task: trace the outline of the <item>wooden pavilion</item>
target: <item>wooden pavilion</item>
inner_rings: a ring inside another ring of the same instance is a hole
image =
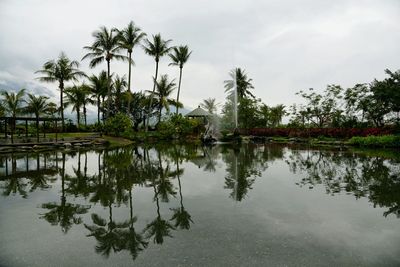
[[[4,122],[4,137],[7,141],[8,136],[7,133],[8,133],[8,129],[7,124],[11,124],[10,130],[11,136],[11,143],[14,143],[14,136],[13,138],[16,122],[19,121],[24,121],[25,123],[25,137],[28,137],[28,123],[29,121],[33,121],[37,123],[37,141],[39,141],[39,126],[40,122],[43,122],[43,127],[45,127],[46,122],[55,122],[56,124],[56,129],[57,127],[57,122],[62,120],[58,117],[38,117],[40,118],[32,117],[0,117],[0,122]],[[57,131],[56,133],[56,142],[57,140]],[[45,137],[45,133],[44,131],[44,135]]]

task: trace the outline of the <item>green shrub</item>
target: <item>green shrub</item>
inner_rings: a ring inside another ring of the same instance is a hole
[[[128,131],[132,131],[133,125],[131,119],[125,114],[121,113],[117,113],[116,115],[107,119],[104,125],[104,130],[109,134],[115,136],[126,136],[131,133]]]
[[[201,124],[197,120],[189,119],[184,117],[180,114],[176,115],[175,114],[170,116],[165,120],[159,123],[158,127],[158,131],[161,137],[166,139],[171,138],[177,138],[195,134],[200,132]]]
[[[381,136],[377,136],[357,137],[352,137],[349,141],[350,144],[360,146],[364,146],[385,147],[400,147],[400,136],[398,135],[385,135]]]

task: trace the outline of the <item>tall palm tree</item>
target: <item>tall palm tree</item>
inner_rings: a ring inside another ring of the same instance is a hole
[[[92,94],[95,99],[95,102],[97,106],[97,116],[98,122],[100,125],[100,114],[102,102],[102,99],[106,96],[108,87],[107,84],[108,83],[107,74],[104,70],[98,75],[99,76],[93,75],[88,78],[89,82],[89,84],[88,85]]]
[[[127,26],[127,27],[122,30],[115,29],[118,33],[118,39],[119,46],[127,51],[129,60],[128,77],[128,90],[130,94],[131,92],[131,66],[135,63],[132,59],[132,53],[135,46],[139,45],[142,40],[146,35],[144,32],[142,32],[140,28],[136,26],[135,25],[133,21],[131,21]],[[130,106],[130,98],[128,98],[128,104],[127,109],[129,114]]]
[[[180,90],[181,86],[182,74],[182,70],[184,65],[188,60],[192,52],[193,51],[189,51],[189,49],[187,45],[183,46],[182,44],[181,46],[173,48],[173,52],[169,54],[170,59],[171,57],[172,62],[168,65],[179,66],[180,70],[179,80],[177,96],[176,102],[179,102]],[[176,114],[178,114],[178,105],[176,108]]]
[[[125,75],[121,77],[117,75],[114,80],[113,85],[114,92],[115,96],[115,104],[117,112],[120,112],[121,110],[121,101],[123,90],[126,88],[127,84],[126,78]],[[130,99],[130,97],[126,97],[129,99]]]
[[[22,106],[21,106],[24,101],[23,97],[24,97],[25,93],[25,89],[22,89],[17,92],[18,93],[3,91],[0,93],[3,97],[1,103],[7,113],[9,113],[13,118],[11,129],[11,140],[13,144],[13,135],[15,128],[15,123],[16,115],[22,112],[23,110]]]
[[[156,92],[153,93],[158,100],[158,124],[161,120],[162,110],[164,107],[169,113],[169,105],[180,106],[183,104],[179,103],[178,103],[174,100],[169,98],[169,96],[173,91],[176,87],[174,80],[170,81],[168,79],[168,75],[162,75],[160,79],[156,84]]]
[[[207,98],[209,99],[204,99],[200,106],[206,109],[210,114],[215,114],[213,113],[217,111],[217,107],[221,104],[217,103],[215,98]]]
[[[83,83],[80,87],[81,90],[83,95],[83,99],[82,103],[83,111],[84,123],[86,129],[87,126],[87,105],[93,104],[95,103],[90,97],[91,93],[91,89],[90,86]]]
[[[35,115],[36,121],[37,140],[39,143],[39,117],[41,114],[45,114],[48,112],[49,104],[48,100],[49,98],[45,96],[36,96],[32,94],[28,94],[28,99],[26,109],[27,112]]]
[[[41,81],[46,82],[58,82],[60,91],[60,111],[62,122],[62,128],[65,132],[64,115],[63,95],[64,91],[65,83],[69,81],[77,81],[79,77],[86,77],[85,73],[79,70],[79,63],[76,61],[72,61],[68,58],[64,52],[61,52],[57,60],[51,60],[47,62],[43,65],[43,69],[35,72],[36,73],[44,75],[44,76],[37,78]]]
[[[99,30],[94,32],[92,35],[95,39],[91,46],[85,46],[84,49],[91,51],[85,55],[82,59],[91,58],[91,60],[89,64],[90,68],[94,68],[105,60],[107,63],[107,113],[107,119],[110,115],[111,99],[111,92],[110,75],[111,77],[110,68],[110,63],[112,59],[121,60],[129,60],[128,57],[118,54],[121,49],[118,42],[119,40],[118,35],[113,33],[115,32],[107,29],[104,25]]]
[[[253,98],[255,98],[255,97],[249,90],[255,88],[252,84],[252,79],[248,79],[246,72],[240,68],[236,68],[232,70],[231,70],[229,74],[232,79],[230,80],[226,80],[224,81],[225,85],[225,91],[227,92],[229,91],[233,91],[234,85],[235,80],[236,82],[237,92],[239,99],[249,96]],[[235,92],[231,92],[232,94]]]
[[[150,113],[150,108],[151,110],[153,96],[154,92],[155,92],[157,79],[159,62],[160,58],[168,54],[171,49],[171,47],[169,47],[169,43],[173,40],[163,40],[160,34],[155,34],[157,35],[152,35],[152,42],[148,39],[145,40],[145,45],[143,46],[145,53],[153,57],[154,57],[156,64],[155,75],[153,79],[153,87],[148,108],[148,113]],[[146,130],[147,130],[149,121],[149,114],[147,118]]]
[[[72,110],[77,112],[77,127],[79,131],[80,123],[80,115],[81,107],[83,107],[85,99],[85,93],[80,86],[75,85],[66,89],[65,88],[66,99],[65,106],[72,106]]]

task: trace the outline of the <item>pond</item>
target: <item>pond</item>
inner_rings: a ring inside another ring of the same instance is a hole
[[[238,147],[222,146],[205,147],[193,145],[167,145],[119,148],[114,150],[70,151],[6,155],[0,155],[0,191],[2,195],[0,203],[0,266],[231,266],[400,266],[400,159],[396,151],[345,151],[292,146],[245,144]]]

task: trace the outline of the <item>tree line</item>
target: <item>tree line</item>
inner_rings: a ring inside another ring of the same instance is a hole
[[[0,115],[7,114],[15,118],[19,114],[32,114],[36,117],[60,114],[63,132],[65,129],[64,109],[70,106],[75,113],[78,131],[81,125],[87,127],[87,107],[94,104],[97,108],[97,126],[101,127],[107,119],[119,113],[127,115],[137,131],[141,125],[147,132],[152,117],[157,126],[161,122],[163,109],[170,113],[170,106],[174,106],[176,116],[183,105],[180,101],[183,68],[189,59],[192,53],[187,45],[171,46],[171,39],[164,39],[159,33],[150,37],[131,21],[124,29],[102,27],[93,33],[93,41],[90,45],[82,47],[88,52],[80,60],[89,60],[89,67],[93,68],[103,63],[105,69],[98,74],[88,75],[79,69],[80,65],[78,61],[69,59],[65,53],[61,52],[58,58],[44,63],[41,69],[35,72],[39,81],[50,83],[57,83],[60,93],[58,105],[50,102],[48,97],[29,94],[25,100],[25,89],[15,93],[3,91]],[[230,79],[224,81],[225,90],[228,94],[225,102],[222,107],[222,128],[234,128],[235,87],[237,90],[237,103],[239,128],[263,128],[280,127],[285,116],[290,118],[287,126],[295,128],[358,127],[382,126],[400,122],[400,71],[385,70],[388,77],[382,80],[375,79],[371,83],[357,84],[350,88],[345,89],[339,85],[328,85],[323,92],[318,92],[312,88],[295,93],[305,101],[301,104],[268,106],[252,93],[254,87],[245,70],[241,68],[235,68],[229,73]],[[131,79],[132,67],[134,63],[133,54],[139,47],[155,61],[155,72],[152,78],[153,86],[151,90],[133,92]],[[179,67],[178,83],[164,74],[159,74],[159,61],[166,56],[170,57],[169,65]],[[200,105],[214,115],[220,105],[215,98],[204,99]],[[127,77],[112,72],[111,62],[122,61],[127,63]],[[171,96],[177,88],[176,98]],[[15,130],[15,123],[11,128]]]
[[[81,60],[89,60],[89,67],[93,68],[106,62],[106,69],[98,74],[88,75],[79,69],[80,65],[78,61],[69,59],[65,53],[61,52],[58,58],[44,63],[42,68],[34,73],[39,74],[38,80],[47,83],[57,83],[60,92],[59,104],[53,114],[58,112],[61,118],[63,131],[65,131],[65,114],[64,109],[69,106],[76,112],[78,129],[83,115],[84,126],[87,126],[87,105],[93,105],[97,106],[97,124],[101,124],[108,118],[118,113],[123,113],[129,116],[136,125],[141,123],[147,127],[151,117],[157,116],[157,122],[161,121],[161,112],[163,108],[169,111],[170,104],[176,107],[176,114],[180,113],[179,108],[183,106],[179,99],[182,80],[182,71],[192,52],[187,45],[171,46],[171,39],[164,39],[159,33],[150,37],[131,21],[124,29],[102,27],[93,33],[93,43],[83,47],[87,52]],[[139,47],[155,60],[155,71],[152,90],[132,92],[131,79],[132,65],[134,64],[133,51]],[[35,113],[23,108],[25,89],[15,93],[3,92],[3,103],[7,103],[9,95],[12,103],[5,105],[1,111],[14,117],[20,113],[25,113],[41,115],[48,115],[47,105],[54,106],[47,97],[40,96],[41,105],[36,107]],[[177,66],[179,70],[179,78],[178,85],[165,74],[159,75],[159,62],[165,55],[169,57],[171,66]],[[115,61],[127,62],[128,79],[125,75],[121,76],[111,71],[111,64]],[[176,88],[178,92],[176,97],[170,97]],[[73,85],[66,85],[71,81]]]
[[[234,81],[236,81],[238,100],[238,116],[239,128],[261,128],[282,127],[282,118],[289,115],[289,121],[286,126],[292,128],[315,128],[340,127],[344,128],[365,127],[381,127],[400,123],[400,71],[384,70],[388,77],[382,80],[375,79],[369,83],[357,84],[350,88],[344,89],[341,85],[329,84],[323,92],[319,92],[311,88],[307,90],[302,90],[296,93],[303,99],[303,104],[294,104],[288,107],[281,104],[271,107],[265,104],[250,91],[255,88],[246,72],[239,67],[230,72],[231,79],[224,82],[226,91],[228,95],[222,109],[222,124],[224,128],[233,128],[234,92]],[[213,101],[209,99],[205,102]],[[203,107],[207,107],[207,102]]]

